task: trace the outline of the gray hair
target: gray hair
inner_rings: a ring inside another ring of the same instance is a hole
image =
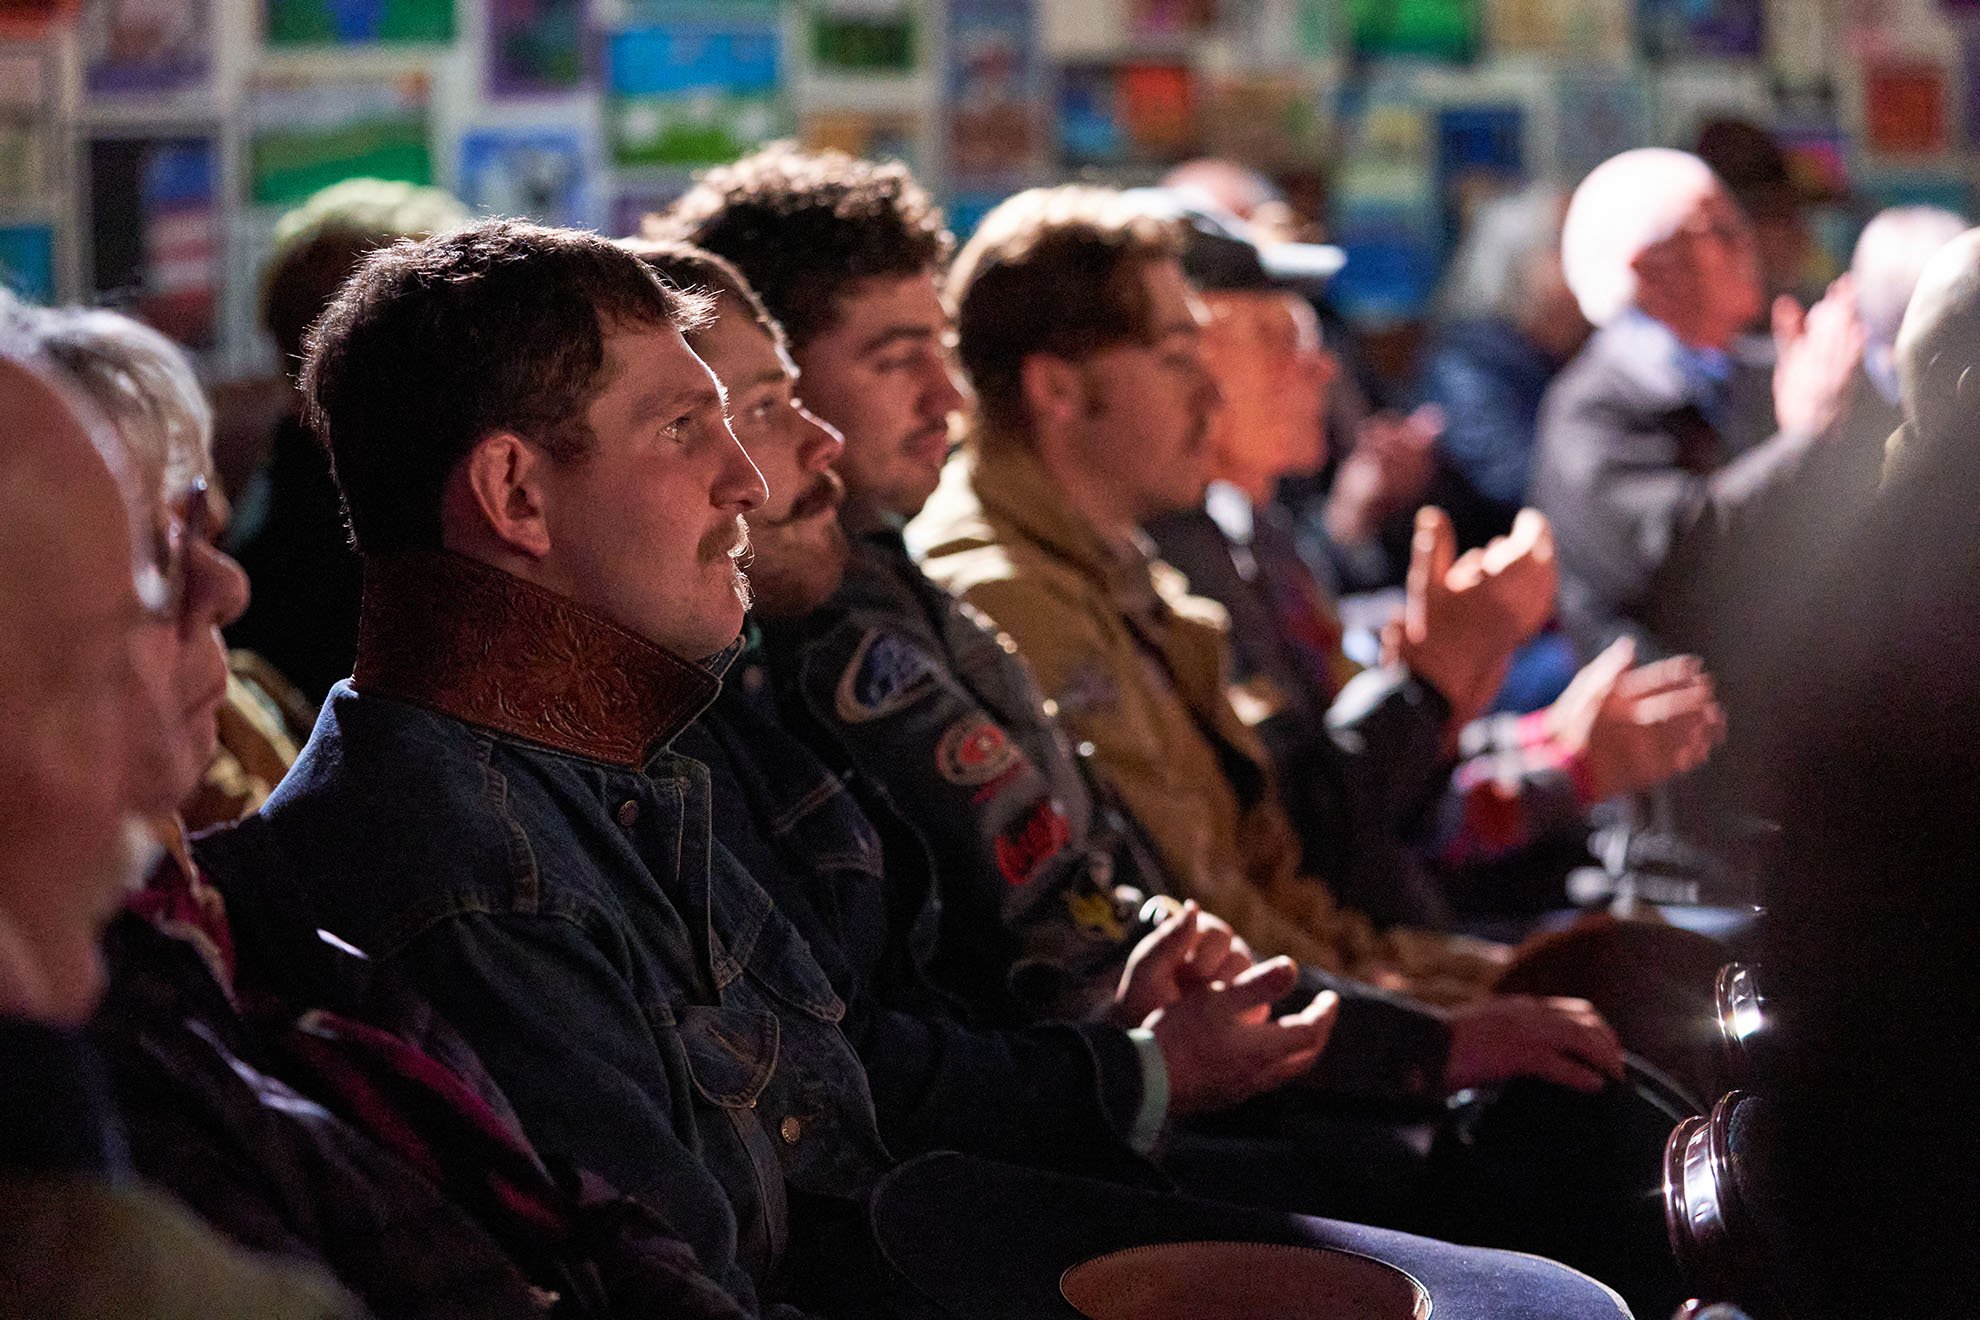
[[[31,312],[40,353],[61,369],[96,409],[113,425],[157,491],[182,485],[199,476],[212,480],[212,413],[186,353],[158,331],[119,313],[99,309],[59,308]]]
[[[1528,298],[1527,275],[1536,256],[1559,247],[1566,192],[1558,183],[1542,181],[1483,202],[1476,210],[1449,265],[1436,300],[1434,317],[1443,322],[1476,319],[1519,320]]]

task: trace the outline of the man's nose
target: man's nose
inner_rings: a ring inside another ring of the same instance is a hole
[[[920,401],[922,415],[931,420],[944,418],[966,407],[967,401],[954,370],[943,354],[931,354],[924,371]]]
[[[711,492],[711,502],[717,507],[747,513],[760,508],[768,498],[767,485],[761,473],[740,443],[731,436],[721,460],[722,466]]]
[[[799,404],[796,410],[804,433],[800,443],[800,458],[802,469],[809,471],[818,471],[830,466],[838,460],[845,448],[844,436],[835,428]]]

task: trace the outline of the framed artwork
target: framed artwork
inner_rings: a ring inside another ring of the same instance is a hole
[[[214,57],[211,0],[91,0],[83,12],[79,30],[84,54],[84,84],[92,95],[170,94],[201,87],[208,79]]]
[[[289,206],[302,201],[320,189],[347,178],[365,176],[422,184],[433,182],[428,113],[428,82],[422,73],[392,78],[328,79],[265,77],[252,88],[248,104],[247,180],[248,200],[255,205]]]
[[[55,226],[45,223],[0,223],[0,286],[4,286],[26,301],[46,305],[57,301]]]
[[[581,226],[595,222],[585,138],[577,127],[534,126],[472,129],[461,138],[459,160],[459,189],[462,201],[483,214],[526,217],[550,225]]]
[[[588,0],[490,0],[487,7],[486,60],[488,92],[495,97],[542,96],[574,91],[586,84],[590,62]]]
[[[607,47],[607,126],[611,161],[618,165],[692,168],[731,160],[783,132],[789,119],[783,102],[781,31],[773,24],[683,23],[624,29],[611,35]]]
[[[87,145],[89,287],[96,301],[116,306],[189,347],[204,348],[215,344],[221,234],[218,204],[218,154],[213,137],[185,135],[94,138]]]
[[[1659,59],[1689,59],[1712,58],[1758,59],[1765,51],[1765,0],[1637,0],[1638,41],[1646,55]]]
[[[331,45],[336,46],[419,43],[440,45],[454,40],[454,0],[265,0],[264,16],[266,41],[272,47]]]

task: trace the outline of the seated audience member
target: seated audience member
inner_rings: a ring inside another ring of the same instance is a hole
[[[356,647],[362,577],[360,561],[351,547],[327,453],[303,423],[300,396],[275,429],[266,463],[241,493],[229,545],[255,588],[249,607],[227,630],[230,644],[257,653],[299,689],[312,707],[320,704],[331,685],[350,674]],[[281,369],[293,383],[302,367],[306,332],[367,253],[403,238],[423,236],[465,222],[467,211],[439,189],[362,177],[333,184],[282,217],[261,283],[261,325],[273,339]]]
[[[1147,528],[1164,562],[1184,573],[1194,594],[1216,601],[1229,613],[1232,704],[1269,751],[1310,872],[1324,876],[1343,902],[1386,923],[1442,925],[1452,918],[1444,883],[1466,864],[1499,863],[1467,902],[1485,912],[1563,906],[1566,868],[1587,863],[1585,810],[1595,802],[1644,789],[1704,758],[1720,726],[1709,681],[1689,658],[1631,670],[1628,641],[1593,662],[1572,695],[1527,718],[1473,721],[1455,741],[1467,756],[1452,779],[1443,708],[1402,666],[1362,673],[1342,654],[1335,605],[1296,552],[1288,518],[1269,500],[1273,483],[1286,473],[1317,468],[1324,442],[1317,418],[1334,370],[1304,299],[1273,280],[1248,239],[1210,215],[1184,215],[1183,267],[1205,304],[1203,357],[1224,401],[1210,424],[1210,485],[1203,505],[1158,517]],[[1517,900],[1502,891],[1517,880],[1523,892]]]
[[[226,890],[303,904],[304,929],[328,928],[416,987],[471,1043],[536,1147],[592,1171],[661,1212],[692,1245],[706,1275],[752,1313],[760,1296],[869,1286],[859,1251],[834,1245],[857,1228],[857,1203],[888,1166],[860,1065],[836,1027],[844,1007],[792,926],[712,835],[706,770],[669,750],[671,739],[714,695],[743,614],[743,516],[764,501],[762,480],[727,430],[719,388],[679,336],[701,305],[662,286],[636,258],[591,235],[493,221],[373,255],[316,326],[303,379],[312,424],[329,444],[368,578],[356,677],[336,689],[295,769],[257,815],[205,845]]]
[[[1980,1086],[1979,1005],[1971,955],[1980,926],[1973,843],[1974,802],[1980,799],[1980,595],[1980,543],[1972,510],[1980,484],[1980,420],[1971,373],[1980,356],[1980,232],[1969,231],[1943,245],[1925,267],[1897,337],[1894,359],[1905,421],[1902,443],[1870,510],[1780,653],[1786,724],[1768,759],[1784,834],[1781,863],[1769,880],[1760,943],[1766,1005],[1764,1068],[1753,1082],[1773,1121],[1771,1150],[1741,1153],[1774,1194],[1766,1222],[1780,1232],[1772,1274],[1796,1316],[1822,1320],[1868,1315],[1956,1315],[1970,1310],[1980,1276],[1966,1228],[1980,1218],[1980,1137],[1964,1100]]]
[[[1572,1247],[1501,1200],[1475,1205],[1459,1162],[1430,1168],[1378,1122],[1280,1096],[1260,1113],[1224,1120],[1206,1141],[1187,1117],[1286,1077],[1257,1046],[1219,1050],[1233,1076],[1206,1089],[1205,1049],[1227,1035],[1214,1018],[1174,995],[1198,995],[1206,978],[1232,979],[1241,994],[1262,974],[1220,925],[1208,925],[1192,950],[1186,925],[1172,918],[1129,957],[1129,973],[1100,1018],[1013,1030],[994,1028],[1001,1001],[984,1009],[943,992],[933,978],[936,910],[1009,887],[987,862],[979,875],[917,846],[931,814],[969,811],[965,785],[947,802],[924,782],[911,800],[934,808],[904,819],[889,796],[855,796],[798,736],[808,719],[777,701],[777,653],[837,587],[850,550],[835,515],[840,484],[829,470],[842,442],[797,403],[775,323],[763,315],[738,275],[717,258],[677,243],[632,244],[672,282],[717,296],[715,322],[689,333],[689,343],[727,385],[737,432],[774,494],[752,525],[753,627],[718,699],[675,745],[710,767],[718,835],[794,920],[847,1002],[845,1029],[866,1062],[885,1139],[897,1155],[944,1144],[1049,1168],[1075,1168],[1145,1183],[1153,1170],[1129,1154],[1159,1134],[1159,1166],[1185,1188],[1255,1204],[1281,1204],[1549,1252]],[[1373,1099],[1386,1077],[1404,1083],[1390,1094],[1418,1100],[1446,1062],[1419,1042],[1448,1040],[1448,1062],[1474,1076],[1553,1073],[1572,1057],[1548,1027],[1570,1025],[1570,1008],[1517,1000],[1460,1013],[1447,1030],[1427,1012],[1342,985],[1355,1025],[1345,1041],[1337,1027],[1306,1085]],[[1611,1205],[1583,1199],[1585,1185],[1522,1150],[1520,1174],[1619,1238],[1661,1253],[1661,1237],[1630,1238]],[[1007,773],[1036,793],[1042,779],[980,709],[975,744]],[[1142,987],[1154,976],[1169,1001],[1150,1022],[1160,1056],[1139,1067],[1121,1029],[1149,1012]],[[884,190],[906,182],[901,172],[842,162],[837,185]],[[1600,1162],[1606,1153],[1562,1110],[1557,1146]],[[877,720],[895,761],[934,756],[935,731],[906,743],[887,738],[895,715]],[[848,230],[888,226],[879,208],[842,222]],[[760,190],[780,176],[760,157],[751,176]],[[1276,1115],[1290,1106],[1302,1114],[1289,1124]]]
[[[1762,311],[1762,291],[1751,229],[1726,190],[1698,158],[1661,148],[1625,152],[1600,166],[1576,189],[1563,229],[1563,261],[1569,286],[1597,333],[1550,387],[1542,408],[1533,501],[1553,522],[1561,562],[1561,617],[1584,660],[1620,636],[1636,637],[1646,657],[1693,649],[1715,662],[1714,628],[1738,636],[1737,601],[1766,590],[1743,571],[1742,556],[1760,558],[1785,530],[1830,515],[1835,489],[1826,469],[1850,464],[1832,429],[1860,357],[1862,333],[1846,283],[1805,315],[1788,300],[1775,307],[1779,357],[1773,387],[1779,434],[1740,452],[1721,430],[1732,340]]]
[[[381,1315],[536,1315],[543,1293],[559,1293],[571,1315],[609,1315],[608,1307],[671,1294],[683,1314],[736,1315],[727,1302],[697,1311],[687,1248],[601,1188],[566,1189],[544,1171],[469,1053],[431,1014],[402,995],[368,993],[359,962],[342,958],[313,934],[272,921],[230,922],[224,903],[189,864],[173,806],[196,794],[216,744],[216,713],[230,672],[218,630],[240,611],[247,587],[239,569],[207,539],[219,531],[204,505],[208,414],[185,357],[154,331],[107,311],[36,312],[39,343],[109,420],[133,467],[133,524],[150,532],[169,609],[140,629],[135,670],[151,730],[131,769],[169,853],[106,934],[109,988],[90,1035],[108,1066],[136,1168],[244,1245],[325,1265]],[[291,986],[319,976],[307,1013],[282,999],[269,980],[275,964]]]
[[[1201,500],[1217,389],[1202,360],[1195,304],[1179,265],[1180,233],[1119,193],[1077,188],[1021,194],[994,211],[950,272],[962,361],[978,401],[964,459],[951,466],[913,528],[929,575],[991,618],[1014,639],[1074,736],[1093,743],[1095,771],[1153,841],[1165,870],[1259,949],[1456,1002],[1477,997],[1501,962],[1486,948],[1402,928],[1380,931],[1299,870],[1298,839],[1279,799],[1263,747],[1232,706],[1222,680],[1228,663],[1216,608],[1186,596],[1174,573],[1151,558],[1139,524]],[[1466,560],[1464,590],[1453,590],[1447,522],[1437,549],[1427,523],[1407,657],[1448,717],[1468,721],[1496,688],[1506,655],[1550,609],[1551,572],[1537,518],[1526,550]],[[1048,318],[1037,311],[1046,296],[1068,300],[1069,311]]]
[[[1301,287],[1344,369],[1326,401],[1324,419],[1331,464],[1288,475],[1277,492],[1301,526],[1301,550],[1336,593],[1370,592],[1402,585],[1412,535],[1410,516],[1424,500],[1435,471],[1435,446],[1444,420],[1434,408],[1405,414],[1379,404],[1388,393],[1354,332],[1324,296],[1324,280],[1342,264],[1341,251],[1310,242],[1316,226],[1303,224],[1279,188],[1253,168],[1224,158],[1199,158],[1176,166],[1161,178],[1161,187],[1189,204],[1240,221],[1268,249],[1305,249],[1292,263]]]
[[[1436,441],[1437,471],[1426,497],[1451,515],[1461,547],[1470,548],[1510,531],[1516,513],[1527,504],[1540,404],[1548,384],[1584,343],[1590,330],[1565,282],[1559,243],[1568,198],[1557,185],[1541,183],[1482,204],[1472,218],[1439,291],[1434,335],[1422,369],[1421,396],[1441,410],[1445,424]]]
[[[1885,477],[1887,462],[1898,463],[1908,431],[1900,404],[1897,345],[1900,328],[1923,269],[1940,249],[1966,229],[1963,219],[1929,206],[1883,210],[1868,223],[1854,248],[1850,274],[1864,331],[1862,364],[1831,442],[1839,448],[1829,484],[1841,493],[1825,507],[1809,500],[1816,513],[1785,533],[1768,550],[1772,579],[1764,596],[1741,603],[1745,624],[1740,654],[1726,663],[1739,713],[1719,778],[1740,796],[1740,807],[1764,819],[1770,815],[1761,802],[1773,793],[1776,777],[1773,724],[1794,715],[1782,703],[1781,667],[1794,664],[1795,623],[1828,582],[1849,578],[1857,571],[1850,561],[1857,522],[1871,507],[1867,497]]]
[[[926,877],[904,875],[907,853],[884,854],[877,829],[836,776],[781,722],[758,635],[753,631],[712,706],[676,741],[677,749],[710,767],[717,836],[790,915],[847,1003],[843,1028],[866,1064],[887,1145],[899,1157],[944,1147],[1047,1167],[1147,1176],[1138,1156],[1150,1156],[1171,1120],[1235,1104],[1309,1070],[1331,1026],[1333,998],[1317,998],[1298,1019],[1250,1023],[1250,1013],[1293,990],[1293,966],[1251,967],[1239,948],[1180,917],[1147,938],[1104,1019],[1015,1030],[982,1030],[928,982],[917,950],[938,902]],[[732,266],[684,243],[633,246],[668,281],[715,297],[715,318],[687,335],[689,344],[727,388],[734,429],[773,493],[751,526],[752,617],[760,624],[797,620],[824,602],[837,586],[848,551],[836,514],[843,487],[829,467],[844,447],[838,435],[806,412],[794,394],[796,371],[781,348],[778,329]],[[1191,986],[1190,1003],[1179,1003],[1179,983]]]
[[[139,479],[126,453],[45,353],[28,313],[0,297],[0,507],[0,728],[0,1004],[0,1125],[7,1133],[0,1159],[0,1315],[41,1320],[103,1317],[356,1317],[362,1310],[320,1274],[301,1265],[258,1261],[217,1238],[178,1206],[131,1180],[104,1078],[78,1027],[89,1017],[105,983],[97,938],[149,854],[137,817],[150,803],[134,762],[147,710],[134,698],[133,651],[149,614],[169,604],[119,489]]]

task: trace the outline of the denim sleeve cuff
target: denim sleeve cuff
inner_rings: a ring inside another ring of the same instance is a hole
[[[1141,1104],[1127,1138],[1132,1149],[1145,1157],[1152,1153],[1167,1121],[1170,1097],[1166,1062],[1151,1030],[1136,1028],[1126,1033],[1136,1048],[1142,1067],[1142,1097]]]

